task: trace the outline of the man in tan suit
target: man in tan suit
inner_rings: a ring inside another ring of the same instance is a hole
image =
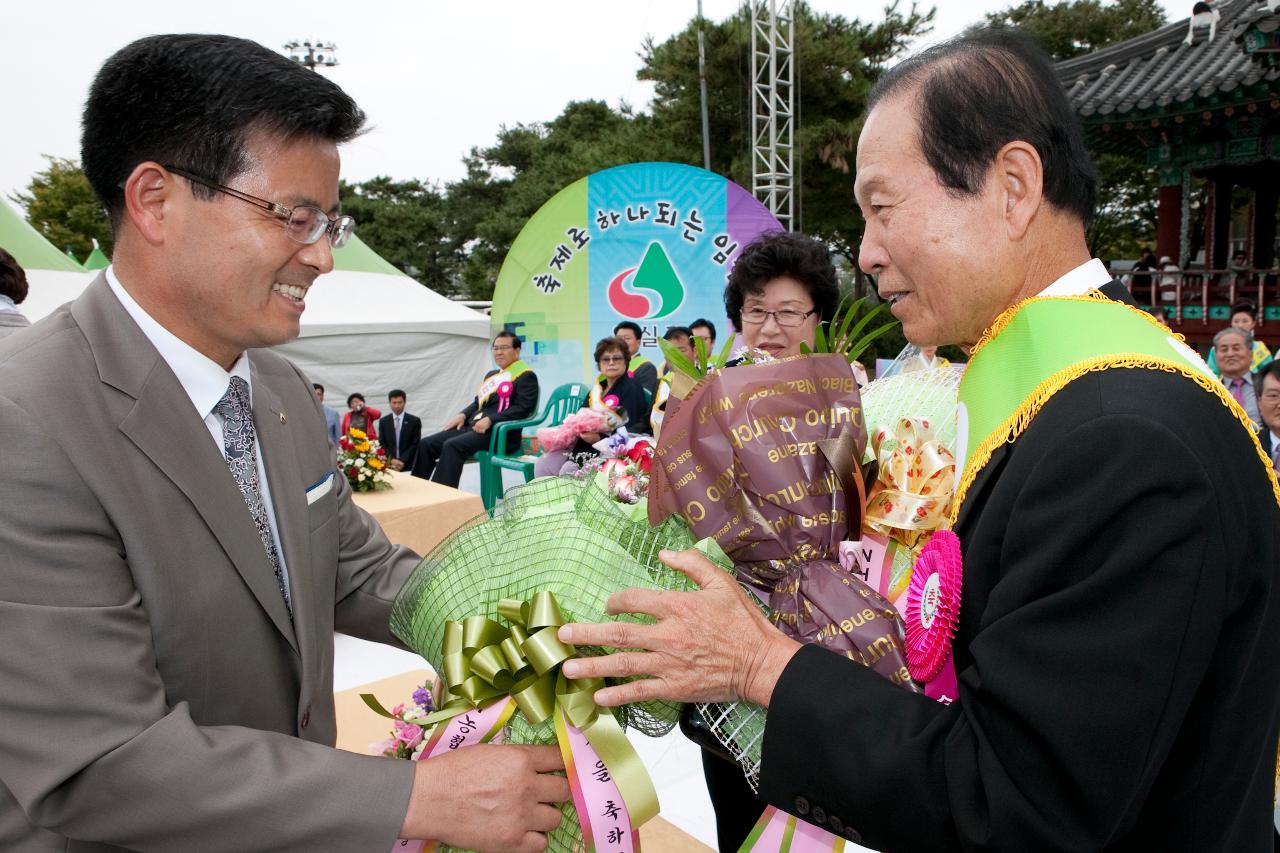
[[[92,87],[85,110],[82,155],[87,175],[111,215],[116,237],[114,264],[75,301],[0,348],[0,554],[0,684],[0,850],[382,851],[398,837],[439,838],[455,846],[512,851],[540,851],[568,792],[554,747],[480,746],[418,764],[336,751],[332,689],[333,630],[392,644],[388,609],[417,556],[390,543],[371,519],[352,504],[346,480],[336,475],[319,404],[298,368],[264,349],[296,336],[308,289],[349,234],[353,223],[337,214],[340,145],[359,133],[364,115],[336,85],[254,43],[220,36],[155,36],[135,42],[107,61]]]

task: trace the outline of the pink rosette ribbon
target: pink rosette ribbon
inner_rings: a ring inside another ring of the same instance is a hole
[[[620,399],[615,395],[612,394],[604,396],[603,401],[604,405],[610,409],[615,410],[620,406]]]
[[[509,406],[511,397],[513,392],[513,384],[510,380],[501,382],[496,390],[499,399],[498,412],[504,411]]]
[[[908,668],[913,679],[925,685],[925,694],[948,704],[958,696],[952,653],[952,643],[959,617],[963,576],[961,546],[958,537],[948,529],[935,532],[922,550],[913,568],[906,609],[906,648]]]

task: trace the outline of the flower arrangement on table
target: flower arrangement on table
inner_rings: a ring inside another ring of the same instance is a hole
[[[371,439],[364,431],[353,428],[348,434],[340,439],[337,460],[338,467],[346,476],[353,490],[358,491],[368,491],[392,488],[391,477],[385,459],[385,451],[380,445],[377,439]]]
[[[623,732],[632,729],[653,737],[665,735],[678,721],[680,705],[650,701],[615,709],[598,708],[590,698],[601,682],[567,680],[558,675],[560,665],[572,656],[598,654],[603,650],[565,645],[556,638],[557,625],[570,621],[641,620],[647,617],[607,615],[606,602],[612,593],[628,587],[690,590],[691,581],[657,561],[658,551],[700,548],[727,571],[730,564],[711,540],[699,542],[679,518],[651,528],[639,472],[649,461],[649,443],[630,437],[617,440],[591,476],[538,478],[510,491],[493,519],[482,515],[437,546],[412,573],[393,606],[391,630],[427,661],[442,680],[443,692],[428,705],[420,691],[414,694],[414,709],[405,704],[387,711],[374,700],[366,703],[394,721],[392,737],[374,746],[377,753],[424,760],[443,751],[501,739],[509,743],[560,744],[574,798],[562,807],[563,822],[547,839],[552,853],[576,853],[582,849],[638,851],[637,827],[657,812],[656,792]],[[617,808],[602,816],[603,805],[610,802]],[[635,483],[620,487],[623,477],[632,477]]]

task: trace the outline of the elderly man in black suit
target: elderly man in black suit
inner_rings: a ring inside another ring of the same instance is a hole
[[[416,416],[406,412],[407,395],[404,390],[394,389],[388,393],[389,413],[380,419],[377,431],[386,454],[387,464],[396,471],[411,470],[413,466],[421,436],[421,420]]]
[[[457,488],[463,467],[468,458],[490,446],[490,429],[499,422],[526,419],[533,414],[538,404],[539,388],[536,375],[521,359],[521,340],[513,332],[504,331],[495,336],[491,347],[496,367],[485,374],[475,398],[446,424],[442,430],[421,440],[412,469],[412,475]],[[507,437],[507,452],[518,449],[522,435],[517,431]]]
[[[1086,244],[1098,184],[1079,125],[1047,57],[1017,32],[978,30],[918,54],[883,75],[871,93],[857,149],[856,197],[866,221],[859,259],[916,345],[960,344],[973,351],[960,391],[969,438],[952,524],[964,557],[958,621],[950,648],[958,697],[948,705],[902,689],[857,663],[781,634],[726,575],[693,551],[664,557],[703,587],[696,592],[621,591],[609,611],[650,613],[657,621],[564,626],[563,641],[629,650],[567,663],[569,677],[650,675],[595,692],[605,706],[656,698],[697,703],[744,699],[769,708],[762,749],[759,799],[877,850],[1270,851],[1280,689],[1280,487],[1241,408],[1186,346],[1130,305]],[[1028,389],[1010,401],[1004,388]],[[977,382],[990,396],[970,396]]]

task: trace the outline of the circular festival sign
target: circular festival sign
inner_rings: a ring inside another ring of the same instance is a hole
[[[727,273],[740,249],[766,231],[782,230],[775,217],[747,191],[723,177],[697,167],[668,163],[642,163],[616,167],[585,177],[555,194],[527,223],[511,246],[496,283],[491,314],[493,334],[506,328],[522,338],[521,358],[537,373],[544,398],[561,383],[588,381],[599,373],[592,359],[596,342],[609,335],[620,321],[631,320],[642,328],[640,352],[659,365],[664,361],[657,342],[671,325],[687,326],[699,317],[711,320],[717,328],[717,350],[730,334],[722,302]]]

